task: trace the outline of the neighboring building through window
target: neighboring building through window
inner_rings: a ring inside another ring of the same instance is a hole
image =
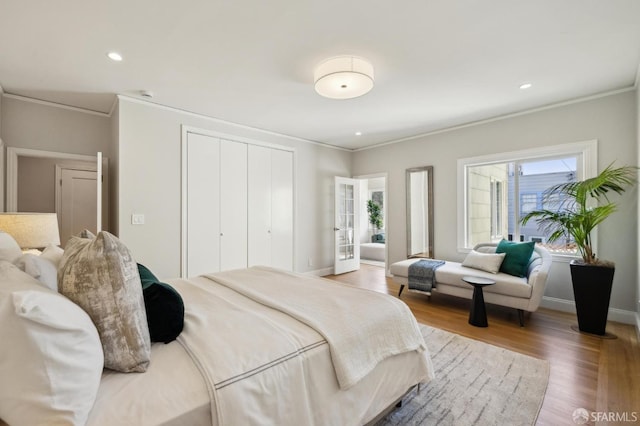
[[[532,211],[543,208],[554,210],[560,207],[562,199],[545,197],[545,190],[558,183],[574,181],[595,174],[595,165],[596,142],[578,143],[512,153],[507,153],[471,159],[462,159],[458,161],[459,175],[464,182],[461,186],[462,193],[459,197],[463,214],[459,216],[459,246],[468,249],[481,242],[498,241],[504,238],[516,241],[534,241],[539,244],[543,244],[553,252],[564,254],[572,254],[576,251],[571,241],[557,241],[552,244],[547,243],[548,238],[535,221],[529,221],[525,227],[521,225],[520,218]]]

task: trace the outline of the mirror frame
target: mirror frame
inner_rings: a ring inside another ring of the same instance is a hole
[[[411,174],[418,172],[426,172],[427,176],[427,203],[426,210],[428,213],[427,228],[428,226],[428,254],[427,258],[434,258],[434,226],[433,203],[433,166],[426,166],[422,167],[410,168],[406,169],[406,219],[407,241],[407,258],[413,258],[426,257],[424,256],[416,255],[411,253]]]

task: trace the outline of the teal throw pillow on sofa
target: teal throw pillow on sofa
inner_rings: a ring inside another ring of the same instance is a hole
[[[506,255],[500,267],[500,271],[518,277],[526,277],[528,270],[529,262],[534,249],[535,242],[518,243],[502,240],[498,245],[496,249],[496,253],[505,253]]]

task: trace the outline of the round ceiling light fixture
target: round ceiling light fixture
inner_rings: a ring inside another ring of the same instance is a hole
[[[339,56],[322,61],[315,69],[314,76],[315,89],[317,93],[325,97],[333,99],[349,99],[361,96],[367,93],[373,88],[374,82],[374,74],[372,64],[365,59],[353,56]]]

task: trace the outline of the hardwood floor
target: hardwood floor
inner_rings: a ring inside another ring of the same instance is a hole
[[[602,420],[606,416],[618,416],[618,422],[600,422],[596,424],[626,424],[622,420],[637,420],[628,424],[640,423],[640,347],[635,326],[611,322],[607,326],[607,332],[616,335],[617,339],[607,339],[581,334],[572,330],[570,326],[578,324],[575,315],[542,308],[532,314],[525,314],[525,327],[519,327],[516,310],[493,305],[487,305],[489,328],[479,328],[467,324],[470,300],[434,293],[430,300],[426,295],[405,291],[401,298],[410,308],[419,322],[514,351],[549,361],[551,368],[548,389],[537,421],[538,425],[575,425],[571,417],[575,409],[584,408]],[[359,271],[326,278],[397,296],[399,288],[391,279],[384,277],[384,268],[362,264]]]

